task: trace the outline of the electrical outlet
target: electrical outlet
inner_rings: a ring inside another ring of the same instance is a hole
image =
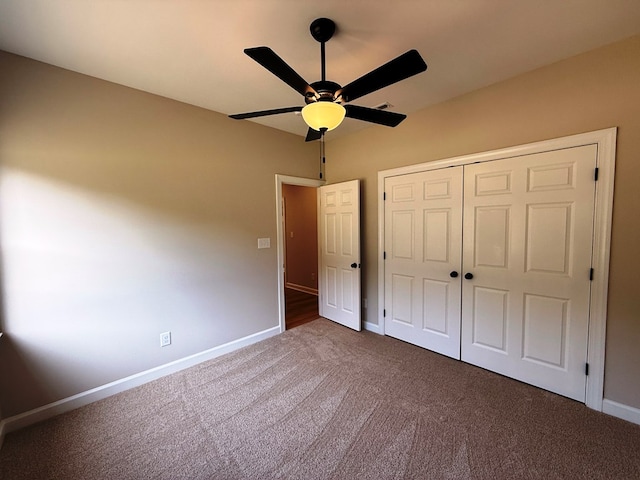
[[[171,344],[171,332],[169,331],[160,334],[160,346],[162,347],[167,346]]]

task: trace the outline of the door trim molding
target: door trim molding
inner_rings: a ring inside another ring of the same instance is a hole
[[[312,187],[319,187],[327,183],[323,180],[313,179],[276,174],[275,177],[276,201],[276,218],[277,270],[278,305],[280,334],[286,330],[285,319],[285,295],[284,262],[285,262],[284,253],[284,237],[282,203],[283,199],[282,190],[282,184]]]
[[[597,157],[596,164],[600,172],[596,186],[593,234],[593,249],[592,264],[594,271],[590,300],[590,316],[587,360],[590,366],[586,384],[586,406],[599,411],[603,409],[606,327],[607,315],[607,302],[609,271],[609,258],[611,239],[617,127],[495,150],[461,156],[386,170],[378,172],[378,322],[380,333],[384,334],[385,330],[384,307],[384,262],[382,258],[384,250],[384,187],[386,178],[401,175],[468,164],[502,159],[588,145],[597,145]]]

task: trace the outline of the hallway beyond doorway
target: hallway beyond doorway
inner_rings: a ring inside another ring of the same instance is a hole
[[[318,296],[289,288],[285,288],[285,322],[287,330],[309,322],[319,318],[318,301]]]

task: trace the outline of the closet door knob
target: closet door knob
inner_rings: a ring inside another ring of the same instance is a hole
[[[469,272],[468,274],[467,272],[464,276],[465,279],[469,280],[473,279],[473,274]]]
[[[450,277],[454,278],[458,277],[458,273],[457,271],[453,271],[450,273]]]

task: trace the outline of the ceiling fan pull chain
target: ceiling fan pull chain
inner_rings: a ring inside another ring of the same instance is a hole
[[[326,129],[327,128],[322,128],[320,131],[320,168],[319,179],[323,179],[324,175],[323,175],[325,163],[326,163],[325,150],[325,141],[324,136]]]

